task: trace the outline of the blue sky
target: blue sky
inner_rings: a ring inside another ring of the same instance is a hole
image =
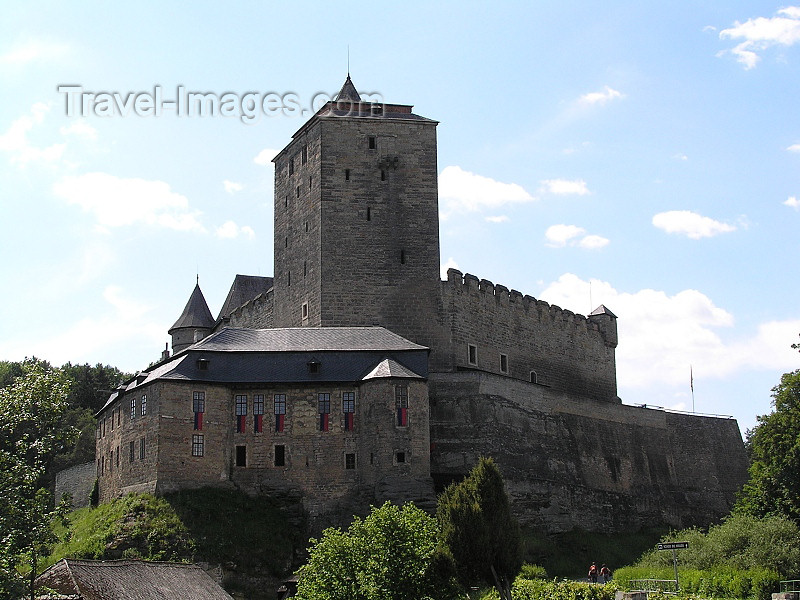
[[[696,411],[736,416],[743,432],[770,409],[770,390],[784,372],[800,367],[800,355],[789,346],[799,339],[797,260],[800,253],[800,7],[769,2],[693,2],[381,3],[108,3],[4,2],[0,11],[0,253],[0,359],[15,360],[34,355],[54,362],[101,362],[134,372],[158,358],[198,276],[212,313],[217,314],[235,274],[272,275],[272,156],[304,122],[313,100],[336,94],[346,76],[349,46],[350,72],[356,86],[389,102],[413,104],[417,113],[438,120],[442,263],[585,315],[602,302],[619,316],[618,385],[623,402],[691,410],[690,365]],[[157,90],[163,100],[174,100],[181,89],[230,99],[228,115],[181,114],[171,106],[154,115],[145,98]],[[281,97],[292,109],[248,119],[236,103],[248,93]],[[67,95],[60,86],[142,100],[111,111],[98,95],[67,115]]]

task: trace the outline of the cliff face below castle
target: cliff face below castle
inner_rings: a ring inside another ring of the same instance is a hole
[[[466,474],[481,455],[494,457],[505,478],[515,513],[521,522],[555,532],[579,528],[604,531],[637,529],[663,523],[675,528],[713,523],[730,512],[736,493],[747,480],[747,460],[738,425],[734,419],[695,416],[579,398],[541,386],[481,372],[435,373],[429,379],[431,407],[431,473],[439,486]]]

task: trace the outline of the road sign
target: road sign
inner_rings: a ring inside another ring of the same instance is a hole
[[[689,542],[670,542],[666,543],[658,543],[658,550],[668,550],[685,549],[689,547]]]

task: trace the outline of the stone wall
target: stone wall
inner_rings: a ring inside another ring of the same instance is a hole
[[[273,289],[270,290],[257,296],[232,312],[226,321],[224,326],[261,329],[274,327],[274,298]]]
[[[70,494],[72,498],[72,504],[74,508],[79,508],[88,506],[90,502],[90,497],[97,475],[95,462],[89,462],[60,471],[56,476],[55,487],[55,497],[56,501],[60,500],[63,494]]]
[[[458,368],[470,368],[501,374],[501,354],[506,356],[506,375],[525,381],[531,381],[531,372],[535,372],[537,383],[586,397],[618,402],[616,384],[615,349],[617,343],[615,319],[611,316],[585,317],[488,281],[450,269],[447,280],[441,284],[445,318],[451,332],[451,364]],[[470,362],[469,345],[475,346],[475,363]]]
[[[747,459],[736,420],[687,415],[586,399],[577,399],[564,392],[487,373],[466,372],[430,375],[432,466],[433,478],[440,486],[467,473],[482,454],[495,458],[507,482],[515,512],[521,521],[553,531],[566,531],[577,527],[589,530],[623,530],[664,523],[674,527],[708,524],[729,513],[736,493],[747,479]]]

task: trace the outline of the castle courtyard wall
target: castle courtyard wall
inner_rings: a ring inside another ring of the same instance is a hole
[[[447,281],[442,282],[443,318],[449,327],[451,344],[450,369],[432,364],[432,370],[474,369],[508,376],[529,382],[534,371],[537,382],[559,390],[586,397],[617,402],[615,354],[616,341],[616,324],[611,316],[585,317],[488,281],[450,268]],[[470,361],[469,345],[474,346],[475,363]],[[502,371],[501,354],[506,357],[506,373]]]
[[[431,466],[434,479],[440,486],[467,473],[482,455],[494,457],[504,475],[512,501],[512,507],[520,521],[552,531],[564,531],[579,528],[590,530],[630,530],[663,522],[675,527],[709,524],[729,513],[736,494],[747,478],[747,460],[737,423],[734,419],[705,417],[576,398],[564,392],[487,373],[436,373],[430,377],[432,457]]]

